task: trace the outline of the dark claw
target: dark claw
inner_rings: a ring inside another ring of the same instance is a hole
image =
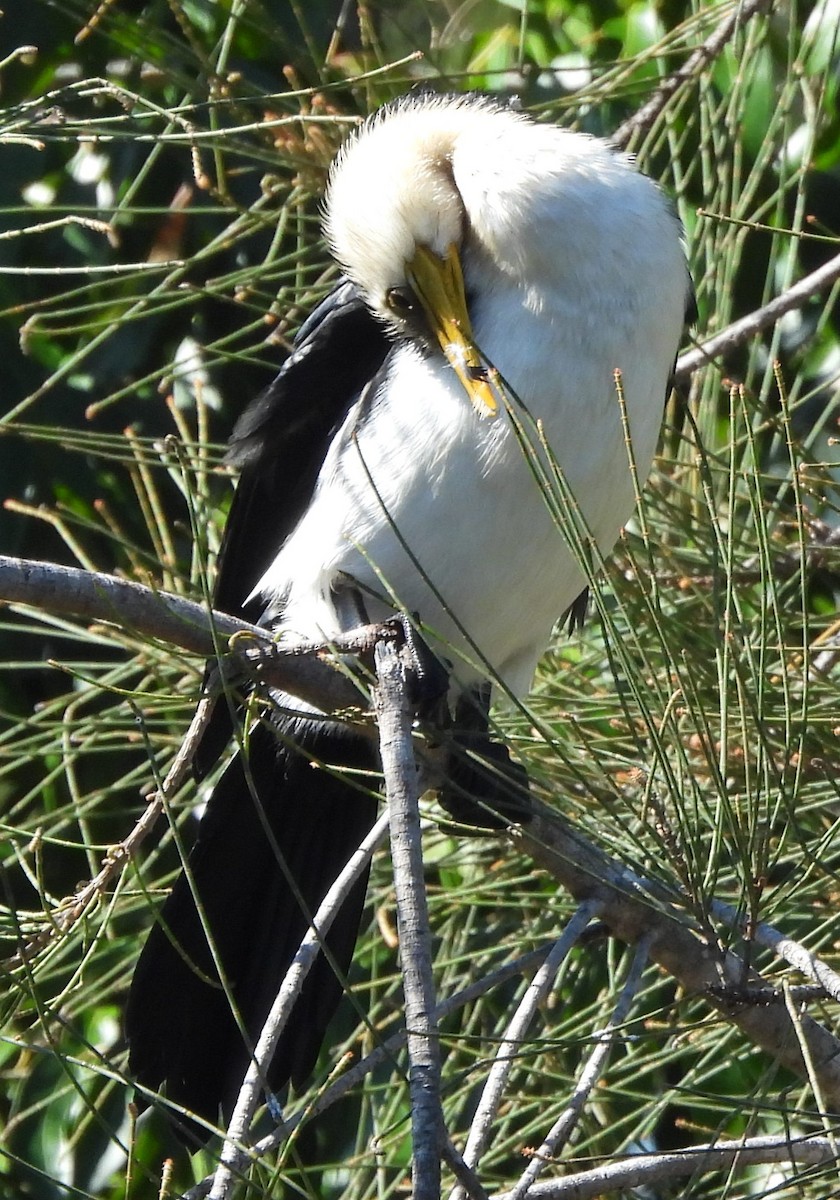
[[[478,382],[488,382],[489,378],[487,368],[482,365],[468,365],[467,372],[470,380]]]
[[[448,693],[450,680],[448,668],[430,649],[407,614],[399,614],[387,621],[388,626],[398,631],[399,637],[411,660],[411,671],[409,677],[409,698],[420,716],[431,719],[437,715]]]
[[[440,804],[452,819],[460,823],[486,829],[499,829],[515,823],[522,824],[530,820],[532,813],[527,773],[521,765],[513,762],[505,745],[491,740],[489,733],[489,686],[462,695],[458,702],[445,780],[439,791]]]

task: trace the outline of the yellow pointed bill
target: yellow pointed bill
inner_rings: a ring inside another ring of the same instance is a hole
[[[463,276],[457,248],[453,243],[443,259],[423,245],[418,246],[413,258],[407,264],[408,279],[422,305],[431,329],[475,408],[482,416],[494,416],[498,410],[499,384],[494,371],[483,362],[474,341],[466,303]]]

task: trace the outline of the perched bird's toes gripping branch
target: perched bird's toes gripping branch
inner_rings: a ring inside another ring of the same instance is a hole
[[[442,799],[456,819],[494,826],[528,819],[527,776],[487,732],[492,694],[524,694],[556,620],[572,606],[587,582],[554,522],[514,416],[525,411],[534,418],[601,554],[608,552],[633,509],[635,485],[649,470],[691,288],[677,222],[660,190],[607,142],[533,121],[527,115],[481,97],[421,94],[387,106],[351,135],[332,167],[326,199],[325,235],[344,276],[304,323],[281,373],[236,423],[229,458],[241,471],[222,544],[214,607],[268,627],[288,642],[331,642],[359,619],[347,595],[356,589],[372,622],[418,611],[432,636],[429,657],[417,654],[416,680],[439,690],[438,658],[453,663],[446,697],[453,719]],[[139,1084],[213,1123],[229,1115],[271,1002],[326,890],[375,822],[377,755],[370,739],[289,695],[274,691],[275,708],[234,740],[230,705],[219,703],[195,759],[199,778],[214,770],[227,745],[238,746],[214,785],[186,871],[176,883],[139,957],[126,1012],[131,1070]],[[310,1074],[343,989],[366,899],[363,877],[343,905],[277,1047],[264,1083],[274,1093]],[[615,373],[621,374],[624,410],[616,402]],[[627,461],[627,424],[636,478]]]
[[[450,665],[433,652],[425,640],[417,631],[417,614],[413,619],[404,613],[397,613],[385,626],[393,630],[409,655],[410,669],[408,676],[408,699],[418,714],[433,720],[441,713],[445,713],[450,683]]]

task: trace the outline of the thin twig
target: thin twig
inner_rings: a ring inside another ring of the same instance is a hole
[[[834,1154],[828,1138],[818,1137],[789,1140],[767,1135],[737,1141],[727,1140],[708,1145],[659,1154],[636,1155],[586,1171],[567,1175],[560,1179],[535,1184],[528,1194],[529,1200],[594,1200],[608,1192],[654,1186],[676,1178],[715,1171],[729,1170],[767,1163],[792,1163],[811,1166],[834,1161]],[[491,1200],[511,1200],[511,1192],[494,1194]]]
[[[712,900],[709,907],[713,916],[746,934],[757,944],[772,950],[781,958],[818,984],[836,1001],[840,1001],[840,976],[824,962],[809,951],[800,943],[787,937],[774,927],[765,922],[749,922],[745,913],[722,901]]]
[[[323,941],[348,894],[366,868],[374,851],[384,836],[388,825],[388,813],[384,812],[333,883],[319,907],[284,978],[263,1027],[236,1102],[225,1137],[225,1141],[210,1193],[211,1200],[227,1200],[233,1186],[251,1154],[251,1150],[245,1144],[254,1114],[262,1097],[267,1070],[279,1040],[309,972],[316,959]]]
[[[365,1077],[395,1055],[405,1044],[408,1035],[404,1028],[392,1035],[350,1069],[317,1100],[314,1105],[289,1119],[283,1130],[273,1132],[257,1145],[265,1152],[275,1147],[286,1134],[298,1126],[303,1116],[312,1117],[320,1114],[340,1100]],[[444,999],[435,1009],[433,1015],[436,1023],[488,993],[517,975],[526,975],[539,968],[551,950],[551,946],[544,946],[520,957]]]
[[[264,1156],[277,1148],[305,1121],[319,1115],[340,1101],[369,1074],[394,1057],[405,1044],[407,1034],[404,1028],[393,1034],[331,1084],[314,1102],[304,1107],[255,1144],[250,1153],[251,1160]],[[549,952],[551,946],[543,946],[513,960],[442,1001],[434,1011],[434,1019],[438,1022],[519,974],[528,974],[539,967]],[[183,1195],[183,1200],[202,1200],[208,1193],[212,1184],[212,1176],[208,1176]]]
[[[510,1200],[522,1200],[532,1187],[543,1170],[560,1152],[571,1134],[592,1091],[606,1066],[617,1032],[625,1022],[639,988],[643,971],[648,959],[650,937],[641,940],[636,949],[628,976],[615,1005],[613,1013],[606,1027],[595,1034],[595,1045],[580,1074],[577,1085],[566,1107],[554,1124],[510,1193]]]
[[[440,1166],[443,1132],[443,1121],[440,1094],[440,1053],[434,1012],[436,1005],[432,964],[431,935],[424,882],[417,774],[411,739],[413,712],[407,695],[406,674],[402,653],[393,643],[380,642],[374,651],[377,676],[376,705],[385,791],[391,815],[391,843],[398,921],[408,1049],[412,1139],[412,1193],[414,1200],[440,1200]]]
[[[51,924],[4,963],[4,969],[11,970],[41,951],[55,939],[68,933],[84,915],[91,903],[98,902],[115,877],[132,859],[163,811],[165,801],[174,797],[188,775],[194,754],[213,707],[213,699],[204,696],[197,706],[193,719],[160,789],[147,796],[147,806],[128,836],[109,849],[97,874],[80,888],[74,895],[61,903],[51,915]]]
[[[449,1165],[458,1181],[462,1193],[471,1200],[488,1200],[488,1195],[475,1172],[466,1163],[463,1157],[454,1145],[450,1138],[446,1136],[443,1141],[442,1154],[444,1161]]]
[[[704,69],[718,57],[740,27],[744,25],[754,16],[769,6],[769,0],[743,0],[734,5],[732,14],[721,23],[706,40],[689,55],[684,64],[665,78],[647,102],[617,128],[612,138],[616,145],[625,149],[635,136],[645,133],[667,107],[672,98],[683,85],[694,82]]]
[[[467,1167],[475,1170],[487,1146],[509,1076],[538,1007],[542,1004],[555,979],[558,970],[592,919],[598,915],[600,906],[597,901],[590,900],[581,903],[567,924],[561,936],[555,943],[548,957],[526,989],[498,1047],[493,1065],[488,1074],[470,1129],[463,1155]],[[465,1191],[459,1184],[451,1192],[451,1200],[464,1200]]]
[[[816,1102],[818,1111],[826,1136],[833,1148],[835,1159],[838,1155],[838,1145],[834,1130],[836,1117],[829,1115],[823,1095],[819,1078],[813,1068],[810,1053],[810,1048],[802,1030],[803,1009],[797,1005],[790,994],[789,986],[785,980],[783,985],[786,1007],[798,1036],[803,1058],[805,1062],[811,1086]]]
[[[835,283],[840,277],[840,253],[822,266],[805,277],[758,309],[734,322],[699,346],[683,354],[678,358],[673,377],[675,383],[681,383],[688,379],[696,370],[742,345],[757,333],[772,325],[785,313],[799,307],[814,295]]]

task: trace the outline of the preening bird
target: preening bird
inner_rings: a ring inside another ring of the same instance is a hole
[[[325,205],[325,234],[343,279],[306,321],[278,378],[242,416],[233,434],[230,458],[242,471],[223,539],[215,606],[270,626],[289,644],[299,639],[326,642],[363,621],[418,613],[432,649],[451,665],[452,739],[500,766],[502,778],[524,790],[524,775],[486,734],[490,686],[525,693],[554,626],[586,584],[551,516],[502,400],[505,392],[539,421],[595,540],[608,553],[633,508],[634,490],[614,377],[620,371],[637,473],[649,473],[691,289],[677,221],[659,188],[603,140],[550,126],[483,97],[422,94],[384,108],[347,139],[331,170]],[[374,820],[376,755],[371,741],[290,696],[276,695],[274,709],[250,729],[246,751],[235,752],[209,799],[186,875],[178,880],[140,956],[125,1016],[135,1079],[210,1121],[229,1115],[264,1018],[314,909]],[[311,974],[267,1076],[271,1089],[302,1081],[312,1069],[350,964],[364,902],[363,880],[345,905]],[[452,810],[477,824],[504,823],[503,788],[453,755]],[[230,706],[221,700],[198,755],[198,774],[207,774],[231,737]],[[459,808],[458,793],[475,791],[475,807]]]

